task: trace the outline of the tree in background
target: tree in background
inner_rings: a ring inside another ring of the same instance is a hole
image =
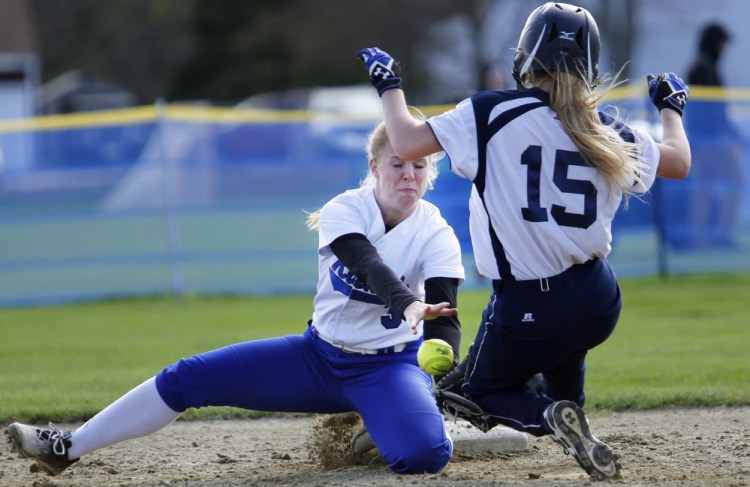
[[[223,105],[233,104],[257,93],[314,86],[333,86],[362,83],[359,66],[353,57],[360,47],[381,46],[399,58],[410,73],[405,82],[414,103],[444,102],[451,96],[431,88],[442,69],[429,69],[441,55],[462,65],[467,93],[481,88],[482,74],[494,62],[492,49],[487,49],[488,36],[497,26],[487,25],[487,11],[506,3],[511,11],[521,10],[524,17],[536,3],[507,0],[317,0],[143,0],[112,1],[90,0],[27,0],[35,23],[42,66],[42,77],[45,82],[69,70],[80,70],[88,76],[108,80],[136,94],[140,103],[147,104],[163,96],[171,101],[204,100]],[[632,12],[633,0],[625,0],[616,8],[618,21],[598,12],[605,30],[612,24],[620,34],[612,57],[621,66],[627,55],[622,46],[629,45],[630,17],[622,12]],[[463,19],[470,27],[461,34],[472,49],[468,56],[452,51],[455,47],[448,19]],[[608,4],[593,2],[599,9],[608,12]],[[519,33],[504,33],[515,39]]]
[[[381,45],[400,53],[405,64],[417,67],[427,60],[416,60],[411,47],[419,42],[428,26],[436,19],[454,14],[460,10],[456,2],[449,0],[411,0],[407,2],[396,0],[324,0],[313,2],[302,0],[226,0],[219,2],[212,0],[195,0],[190,27],[194,47],[181,69],[172,87],[172,95],[177,98],[195,98],[204,93],[214,93],[214,100],[237,101],[255,93],[321,85],[344,85],[362,82],[355,56],[356,51],[362,47]],[[407,81],[419,87],[423,80],[417,76]]]
[[[290,65],[287,61],[294,46],[287,39],[290,33],[282,14],[293,0],[226,0],[219,2],[208,0],[195,0],[193,4],[188,26],[192,49],[179,68],[169,86],[170,98],[184,99],[209,98],[219,102],[240,99],[253,92],[284,89],[292,85],[293,81],[290,77]]]
[[[192,1],[153,0],[102,1],[98,0],[27,0],[32,20],[35,24],[43,81],[47,81],[69,71],[80,70],[88,77],[107,80],[136,94],[140,102],[149,103],[166,94],[169,81],[190,51],[190,40],[186,30],[187,20],[192,10]]]

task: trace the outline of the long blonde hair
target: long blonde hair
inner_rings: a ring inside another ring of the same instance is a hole
[[[377,164],[383,151],[390,143],[384,122],[380,122],[370,133],[368,137],[368,141],[365,149],[368,160],[374,160]],[[427,189],[432,189],[435,181],[438,175],[438,166],[439,156],[434,154],[427,157]],[[319,229],[320,209],[307,213],[306,225],[309,230],[317,231]],[[376,179],[371,170],[368,170],[368,174],[360,181],[360,187],[374,187],[376,183]],[[420,112],[416,118],[422,117]]]
[[[598,107],[611,89],[618,84],[615,77],[595,87],[590,87],[586,81],[564,69],[554,71],[540,70],[528,73],[524,79],[524,86],[546,86],[549,90],[551,108],[555,112],[584,159],[602,173],[609,185],[621,189],[627,200],[637,183],[641,182],[640,175],[644,167],[637,157],[638,143],[629,142],[620,137],[616,129],[612,130],[618,123],[615,116],[609,125],[604,125],[600,119]]]

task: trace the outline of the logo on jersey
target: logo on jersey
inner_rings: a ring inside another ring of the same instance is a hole
[[[534,322],[533,313],[525,313],[522,320],[520,321],[525,322]]]
[[[343,294],[356,301],[379,305],[385,305],[369,288],[338,260],[333,263],[329,269],[329,275],[333,289]]]

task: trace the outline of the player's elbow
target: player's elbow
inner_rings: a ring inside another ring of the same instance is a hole
[[[657,174],[661,177],[668,179],[679,180],[687,178],[691,169],[691,154],[689,146],[686,144],[678,150],[671,148],[662,152],[662,156],[659,162]]]
[[[411,161],[419,159],[424,156],[423,152],[416,149],[414,145],[407,140],[392,140],[391,143],[393,149],[399,159],[403,161]]]
[[[686,155],[684,153],[674,165],[673,171],[673,175],[672,179],[677,179],[679,180],[687,178],[690,172],[691,168],[691,154],[688,148]]]
[[[393,129],[389,136],[391,146],[398,157],[404,161],[411,161],[420,159],[443,150],[432,131],[426,123],[422,122],[414,125]]]
[[[691,160],[688,158],[684,163],[680,165],[678,170],[676,172],[674,179],[683,179],[687,178],[690,172],[691,166]]]
[[[682,164],[678,166],[672,165],[668,168],[660,168],[657,174],[658,176],[666,179],[675,180],[680,180],[685,179],[689,175],[690,169],[690,165],[689,160],[687,164]]]

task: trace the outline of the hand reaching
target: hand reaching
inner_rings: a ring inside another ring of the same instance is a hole
[[[427,304],[420,301],[414,301],[405,308],[404,313],[404,317],[411,330],[412,334],[416,335],[419,322],[423,320],[431,320],[443,316],[451,316],[457,314],[457,308],[450,308],[450,303],[446,302],[435,304]]]
[[[689,87],[678,77],[673,73],[661,73],[656,77],[652,74],[647,74],[648,89],[650,97],[652,101],[659,111],[665,108],[672,109],[682,116],[683,112],[689,96]]]
[[[401,87],[402,80],[398,75],[398,63],[386,52],[375,47],[363,49],[358,52],[358,58],[364,62],[368,72],[372,84],[377,90],[380,97],[387,90]]]

